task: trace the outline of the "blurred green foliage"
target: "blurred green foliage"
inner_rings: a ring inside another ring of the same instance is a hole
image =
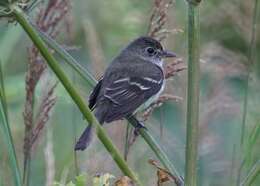
[[[259,85],[260,71],[260,52],[256,53],[253,70],[250,76],[248,112],[246,126],[246,148],[240,149],[240,142],[243,100],[245,89],[246,70],[250,67],[247,58],[250,39],[253,1],[229,0],[231,1],[221,0],[217,1],[203,1],[201,5],[201,69],[202,73],[201,82],[200,126],[199,169],[199,185],[235,185],[237,173],[240,165],[239,156],[242,153],[246,155],[246,165],[243,169],[240,179],[243,179],[256,160],[260,158],[259,140],[260,106],[260,89]],[[80,0],[72,2],[72,19],[69,24],[71,30],[69,35],[65,35],[65,29],[60,31],[58,42],[64,44],[77,47],[77,49],[68,51],[85,67],[91,69],[96,66],[91,61],[90,39],[86,30],[93,29],[101,47],[101,54],[104,58],[103,65],[106,66],[118,52],[124,46],[135,37],[146,34],[150,15],[153,6],[152,1],[124,0],[107,1],[103,0]],[[51,118],[47,126],[53,136],[52,142],[55,165],[55,180],[73,180],[78,168],[89,175],[94,175],[98,172],[108,172],[118,177],[121,173],[103,147],[97,140],[93,143],[87,151],[78,153],[76,167],[73,146],[86,124],[81,115],[61,85],[54,91],[58,98]],[[27,48],[31,45],[28,38],[18,25],[0,21],[0,57],[4,71],[4,79],[9,112],[9,117],[19,161],[21,168],[23,161],[23,138],[24,132],[23,115],[25,95],[25,75],[28,59]],[[179,102],[170,102],[157,109],[149,120],[149,130],[160,140],[170,157],[182,174],[184,169],[185,135],[185,101]],[[169,11],[168,27],[181,29],[185,32],[171,35],[164,44],[185,59],[186,53],[186,10],[184,1],[177,0]],[[148,185],[155,185],[156,181],[155,172],[147,162],[149,158],[156,158],[140,137],[137,141],[131,149],[128,161],[130,165]],[[31,185],[46,185],[46,160],[45,149],[47,138],[44,130],[33,152],[32,165]],[[3,146],[2,137],[0,137],[0,184],[11,185],[12,179],[7,163],[7,149]],[[168,81],[167,92],[185,98],[186,78],[186,73],[181,71],[180,75]],[[123,152],[126,123],[122,122],[117,123],[105,126],[115,143]],[[71,77],[86,100],[91,90],[83,82],[72,70],[64,65],[67,73]],[[53,81],[56,77],[48,70],[43,79],[37,87],[35,99],[40,99],[45,86],[46,79]],[[256,51],[260,51],[259,24],[257,30]],[[163,136],[160,137],[160,123],[163,123]],[[260,185],[260,178],[253,185]],[[34,17],[36,12],[32,12],[30,16]],[[260,22],[258,14],[257,22]],[[93,27],[89,29],[86,25]],[[2,171],[2,167],[7,171]]]

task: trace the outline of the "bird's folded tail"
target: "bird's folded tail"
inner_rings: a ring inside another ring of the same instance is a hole
[[[77,142],[74,148],[75,151],[81,150],[82,151],[86,149],[89,145],[91,141],[93,134],[92,136],[93,131],[92,133],[93,129],[92,131],[92,125],[89,124],[87,128],[84,131]]]
[[[89,124],[87,128],[84,131],[77,142],[74,148],[75,151],[81,150],[82,151],[86,149],[89,145],[92,139],[93,133],[93,129],[91,124]],[[107,107],[102,107],[102,109],[97,109],[95,113],[95,115],[100,124],[103,125],[104,121],[105,121],[105,117],[108,109],[105,108]]]

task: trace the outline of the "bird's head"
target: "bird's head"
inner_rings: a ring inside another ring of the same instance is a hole
[[[170,51],[166,50],[164,50],[160,42],[150,37],[139,37],[133,41],[126,47],[125,51],[132,54],[137,55],[140,57],[144,58],[144,59],[153,61],[155,60],[159,60],[159,61],[164,58],[176,57],[176,54]]]

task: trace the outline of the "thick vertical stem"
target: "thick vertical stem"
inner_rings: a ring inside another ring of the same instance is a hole
[[[187,129],[186,138],[186,153],[185,176],[185,186],[196,186],[197,178],[197,157],[198,135],[199,111],[199,80],[200,78],[199,51],[199,7],[193,2],[189,1],[188,4],[188,79],[187,102],[187,106],[186,125]]]

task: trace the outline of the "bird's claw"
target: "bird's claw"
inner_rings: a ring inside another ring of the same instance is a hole
[[[147,130],[147,128],[140,122],[138,122],[138,123],[134,130],[134,134],[137,136],[139,133],[140,129],[144,129]]]

